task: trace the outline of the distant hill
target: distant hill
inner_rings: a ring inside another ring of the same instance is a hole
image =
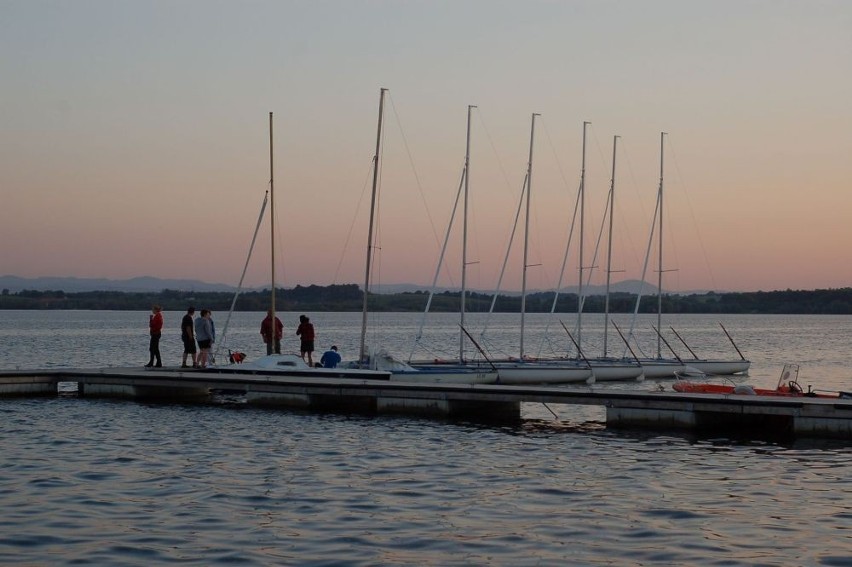
[[[210,292],[226,291],[231,292],[236,290],[236,286],[212,283],[188,279],[165,279],[147,276],[124,279],[53,277],[25,278],[9,275],[0,277],[0,290],[5,289],[14,294],[23,290],[46,291],[63,291],[71,293],[99,291],[142,292],[159,292],[165,289],[187,291]],[[647,283],[643,286],[641,280],[626,280],[611,284],[611,292],[638,294],[641,288],[643,295],[656,295],[657,289],[655,285]],[[379,284],[373,286],[372,292],[382,294],[395,294],[430,290],[429,286],[414,284]],[[589,286],[584,289],[585,295],[604,295],[606,286]],[[521,293],[517,290],[501,290],[500,295],[516,296]],[[561,293],[577,293],[577,286],[569,286],[562,289]],[[461,291],[457,288],[439,288],[436,292],[441,293],[446,291],[455,292]],[[476,293],[491,294],[495,290],[468,290]],[[677,292],[681,294],[699,294],[707,291]],[[530,294],[551,290],[527,290]]]
[[[220,284],[213,284],[196,280],[184,279],[164,279],[146,276],[120,280],[100,278],[50,277],[28,278],[7,275],[0,277],[0,289],[6,289],[13,293],[25,290],[45,291],[52,290],[59,290],[71,293],[97,291],[144,292],[159,292],[165,289],[192,291],[235,291],[235,286]]]
[[[655,295],[658,289],[655,285],[647,283],[643,286],[641,280],[627,280],[612,283],[610,289],[612,293],[625,293],[638,294],[641,289],[643,295]],[[429,290],[428,286],[413,284],[379,284],[373,286],[373,293],[390,294],[406,293]],[[604,295],[606,291],[605,285],[593,285],[584,288],[584,295]],[[501,290],[499,294],[509,296],[520,295],[520,290]],[[567,286],[562,288],[561,293],[577,293],[577,286]],[[460,292],[460,287],[453,288],[439,288],[436,292]],[[493,293],[493,289],[485,290],[477,289],[468,291],[487,294]],[[706,291],[692,291],[688,292],[678,292],[683,294],[706,293]],[[552,291],[538,289],[534,290],[528,290],[529,293]]]

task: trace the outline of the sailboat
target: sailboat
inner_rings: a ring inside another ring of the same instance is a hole
[[[379,380],[388,380],[391,374],[389,371],[342,367],[336,368],[310,367],[298,354],[270,354],[253,361],[249,361],[242,364],[219,367],[211,367],[209,371],[233,374],[273,374],[278,376],[283,375],[295,377],[336,378],[349,378]],[[271,268],[271,285],[270,314],[273,324],[276,318],[275,303],[275,212],[274,189],[273,132],[273,113],[269,112],[270,177],[269,188],[269,199],[271,250],[270,264]]]
[[[582,330],[584,271],[586,269],[584,259],[584,234],[586,167],[586,150],[587,128],[590,123],[586,120],[583,124],[583,135],[580,185],[577,203],[580,218],[578,262],[579,270],[578,284],[577,333],[576,347],[578,352],[578,357],[583,357],[592,369],[596,381],[613,381],[642,379],[643,375],[643,369],[637,361],[624,358],[619,359],[608,356],[607,345],[607,336],[609,313],[608,304],[612,254],[612,232],[614,212],[616,152],[618,136],[614,136],[613,146],[612,174],[608,199],[608,218],[609,230],[607,260],[607,282],[605,312],[603,353],[601,357],[589,357],[584,355],[582,349]]]
[[[685,360],[679,357],[664,338],[661,331],[662,315],[662,276],[664,271],[663,264],[663,210],[664,170],[664,145],[666,133],[661,131],[660,140],[660,173],[657,198],[658,228],[658,271],[657,292],[658,296],[656,336],[656,358],[639,358],[646,378],[674,378],[680,373],[697,371],[705,374],[718,375],[725,375],[743,373],[747,372],[750,367],[750,361],[745,358],[739,350],[725,329],[725,333],[740,356],[740,360],[713,360],[700,358],[689,349],[694,358]],[[675,358],[663,358],[662,353],[662,346],[664,342]],[[637,298],[634,314],[638,313],[639,302],[641,298],[641,292]]]
[[[461,305],[461,329],[459,355],[458,360],[437,360],[413,363],[415,367],[425,369],[449,368],[459,366],[484,368],[488,365],[496,368],[498,376],[497,382],[501,384],[553,384],[579,382],[591,382],[592,372],[588,365],[565,359],[546,360],[527,357],[524,352],[526,281],[526,272],[528,265],[528,245],[529,217],[535,126],[535,119],[540,114],[532,113],[529,158],[525,181],[526,217],[522,280],[520,334],[520,353],[517,358],[495,359],[489,358],[482,362],[464,359],[464,306],[466,249],[463,248],[462,288]],[[467,215],[470,138],[470,108],[469,106],[464,176],[465,227]],[[466,228],[465,228],[463,240],[466,247]]]
[[[409,364],[415,368],[432,372],[457,368],[487,370],[496,370],[498,384],[555,383],[580,382],[588,380],[592,374],[589,369],[572,361],[533,361],[523,358],[491,359],[469,335],[465,327],[466,272],[467,264],[467,226],[469,195],[470,147],[471,129],[471,112],[476,106],[468,105],[466,148],[463,170],[455,205],[445,239],[443,248],[433,281],[433,290],[437,281],[459,200],[463,199],[463,212],[462,259],[458,359],[411,360],[409,356]],[[465,355],[466,336],[480,352],[483,358],[468,359]],[[530,157],[531,161],[535,118],[538,114],[534,114],[531,138]],[[525,180],[525,189],[529,191],[530,167]],[[414,343],[419,342],[422,331],[423,322]],[[432,293],[430,293],[426,308],[427,313],[431,303]]]
[[[529,252],[529,230],[534,148],[535,120],[541,114],[533,113],[531,117],[531,129],[529,155],[526,179],[524,243],[522,274],[520,326],[519,355],[517,362],[513,362],[500,373],[500,383],[507,384],[594,382],[593,372],[589,365],[576,361],[561,359],[544,359],[527,357],[524,349],[526,308],[527,270],[529,266],[528,256]]]
[[[370,286],[378,178],[380,163],[384,102],[387,88],[380,88],[379,113],[375,153],[373,160],[373,173],[371,203],[368,232],[365,276],[363,292],[362,321],[359,354],[358,360],[348,364],[353,367],[390,372],[391,381],[478,384],[488,384],[497,382],[499,373],[492,367],[486,367],[459,365],[428,367],[416,367],[406,362],[397,359],[385,351],[381,350],[368,351],[366,344],[366,337],[368,325],[368,298]]]

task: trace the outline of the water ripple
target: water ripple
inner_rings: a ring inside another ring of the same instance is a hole
[[[78,398],[72,391],[58,398],[0,399],[3,432],[0,469],[0,565],[201,565],[437,565],[816,565],[852,567],[852,448],[846,442],[818,441],[783,444],[654,432],[609,431],[597,408],[523,406],[524,421],[516,427],[397,417],[369,417],[257,409],[233,403],[216,406],[169,405]],[[103,347],[121,361],[135,336],[120,314],[89,334],[83,323],[62,337],[69,345],[79,338],[105,336]],[[0,323],[0,335],[26,350],[28,341],[39,344],[43,330],[36,322],[18,338]],[[98,348],[86,347],[68,354],[77,365],[100,364]],[[799,335],[772,326],[784,339],[765,334],[773,349]]]

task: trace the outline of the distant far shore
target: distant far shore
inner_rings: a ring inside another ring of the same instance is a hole
[[[740,292],[681,294],[645,295],[640,300],[639,313],[656,313],[661,300],[663,313],[720,314],[810,314],[852,315],[852,288],[804,291]],[[164,289],[158,292],[91,291],[77,292],[23,290],[14,292],[4,289],[0,295],[0,309],[9,310],[71,309],[76,310],[146,310],[157,304],[167,311],[185,311],[189,305],[220,311],[229,311],[234,300],[234,292],[214,291],[188,291]],[[292,289],[276,289],[276,311],[329,312],[361,311],[363,307],[363,293],[357,284],[323,286],[297,286]],[[425,310],[429,294],[423,291],[387,294],[370,294],[368,303],[370,311],[393,312],[420,312]],[[468,293],[464,295],[466,312],[487,312],[492,309],[496,312],[521,312],[521,298],[516,295],[498,295],[495,301],[492,294]],[[552,310],[562,313],[577,312],[578,296],[573,293],[560,294],[554,307],[554,292],[536,292],[527,295],[525,309],[531,313],[546,313]],[[246,291],[238,295],[234,310],[239,311],[267,311],[271,302],[271,291]],[[458,312],[460,308],[460,291],[435,293],[429,309],[434,312]],[[635,310],[637,294],[618,292],[609,295],[609,312],[614,313],[631,313]],[[583,299],[583,311],[587,313],[603,313],[607,298],[603,295],[589,295]]]

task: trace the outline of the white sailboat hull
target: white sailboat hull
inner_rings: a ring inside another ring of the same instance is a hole
[[[593,381],[593,376],[590,368],[574,364],[565,364],[545,362],[521,362],[517,363],[496,363],[498,375],[498,383],[507,385],[518,384],[545,384],[578,383]]]
[[[643,378],[644,374],[644,368],[637,363],[601,360],[589,360],[594,376],[596,382],[601,381],[620,381],[639,380]]]
[[[492,363],[496,369],[496,383],[506,385],[543,384],[553,384],[589,382],[592,378],[592,372],[590,368],[569,362],[513,362],[497,361]],[[457,361],[437,362],[433,361],[412,363],[415,368],[425,370],[436,371],[448,368],[477,368],[486,371],[490,371],[491,367],[481,363],[473,363],[460,365]]]
[[[313,367],[309,366],[300,356],[292,354],[274,354],[261,357],[254,361],[220,367],[211,367],[211,370],[233,374],[267,375],[302,377],[329,378],[346,378],[370,380],[388,380],[391,376],[391,372],[382,370],[353,368],[341,366],[335,368]]]
[[[744,360],[718,360],[696,359],[680,361],[669,359],[641,359],[641,363],[646,378],[674,378],[677,373],[681,374],[685,372],[698,372],[709,375],[729,375],[747,372],[750,367],[750,361]]]
[[[397,359],[382,349],[371,353],[367,365],[370,369],[390,372],[392,381],[426,383],[488,384],[492,384],[498,382],[498,374],[491,367],[460,365],[431,365],[415,366]]]
[[[641,359],[640,363],[643,370],[644,377],[647,379],[666,378],[675,378],[677,373],[685,372],[687,368],[685,364],[676,360],[658,359]]]
[[[690,360],[685,361],[688,366],[693,367],[707,374],[722,375],[728,375],[744,373],[748,371],[750,367],[750,361],[746,360],[733,360],[729,361],[723,360]]]
[[[468,369],[464,369],[463,371],[450,369],[444,370],[422,369],[415,369],[406,371],[392,371],[390,379],[392,381],[414,383],[442,383],[465,384],[493,384],[498,382],[498,373],[495,371],[480,371]]]

